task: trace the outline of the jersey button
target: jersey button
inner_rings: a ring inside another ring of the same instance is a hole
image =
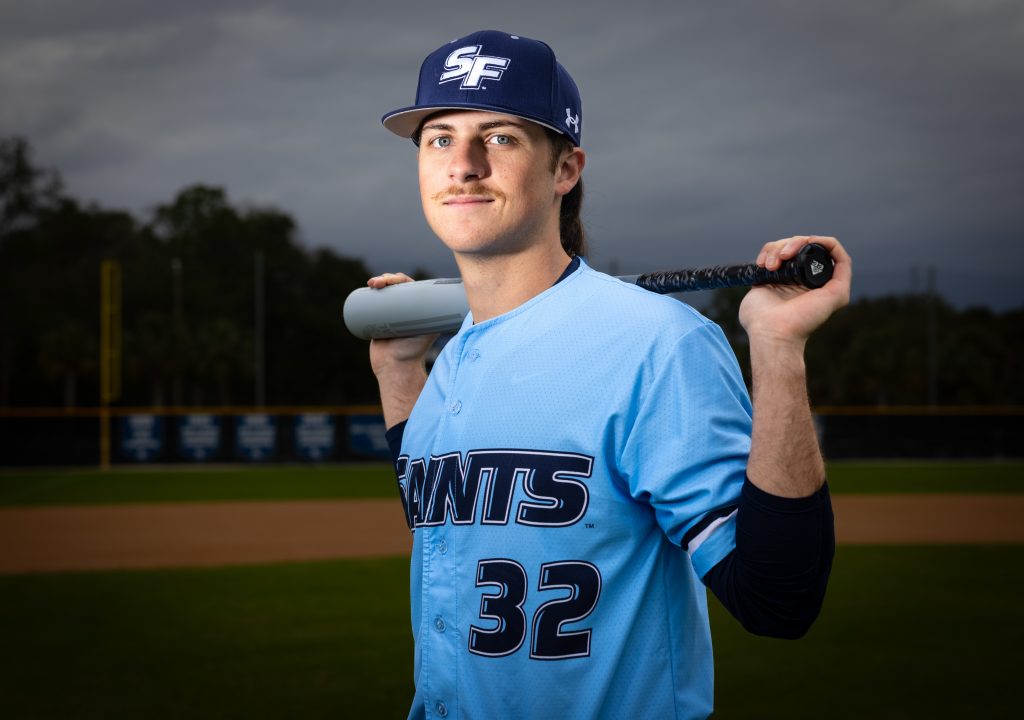
[[[470,361],[476,361],[482,356],[479,350],[475,349],[470,352],[468,356]]]
[[[451,403],[449,407],[450,413],[454,415],[458,414],[461,410],[462,405],[460,401],[457,400]]]
[[[447,716],[448,712],[446,706],[443,702],[437,702],[435,708],[436,712],[438,716],[443,718]]]
[[[443,555],[447,553],[448,549],[448,545],[444,539],[441,539],[438,544],[437,547],[438,552]]]
[[[434,625],[436,629],[439,633],[443,633],[446,629],[446,625],[444,620],[439,616],[437,616],[434,621]]]

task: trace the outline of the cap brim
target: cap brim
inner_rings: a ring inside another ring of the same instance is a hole
[[[424,120],[429,116],[444,110],[479,110],[507,114],[522,118],[564,135],[575,144],[575,140],[571,134],[540,119],[492,105],[468,103],[461,104],[443,104],[427,106],[412,106],[396,110],[383,116],[382,123],[386,129],[401,137],[413,139]]]

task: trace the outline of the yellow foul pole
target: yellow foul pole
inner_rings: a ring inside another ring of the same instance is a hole
[[[111,464],[111,451],[110,404],[118,399],[121,393],[121,273],[120,264],[114,260],[105,260],[101,262],[100,315],[100,326],[101,332],[100,355],[100,468],[108,471]]]

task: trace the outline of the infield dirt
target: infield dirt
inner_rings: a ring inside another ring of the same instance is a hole
[[[408,554],[412,540],[397,500],[368,499],[337,501],[174,503],[138,505],[14,508],[0,509],[0,574],[167,567],[215,566],[356,557],[376,557]],[[844,544],[1024,544],[1024,495],[998,494],[835,495],[837,541]]]

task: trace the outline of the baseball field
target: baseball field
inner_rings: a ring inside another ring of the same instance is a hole
[[[407,541],[388,466],[176,468],[0,472],[0,718],[236,718],[405,717],[411,695],[412,647],[408,618],[407,563],[400,550]],[[720,718],[853,718],[1016,717],[1017,650],[1023,642],[1024,560],[1024,465],[1012,463],[833,463],[828,471],[836,502],[840,542],[825,608],[812,632],[797,643],[751,637],[711,599],[716,655],[716,714]],[[312,524],[333,524],[339,516],[358,529],[356,551]],[[902,518],[917,529],[908,535],[885,529]],[[338,547],[326,556],[302,544]],[[165,555],[155,537],[179,554]]]

